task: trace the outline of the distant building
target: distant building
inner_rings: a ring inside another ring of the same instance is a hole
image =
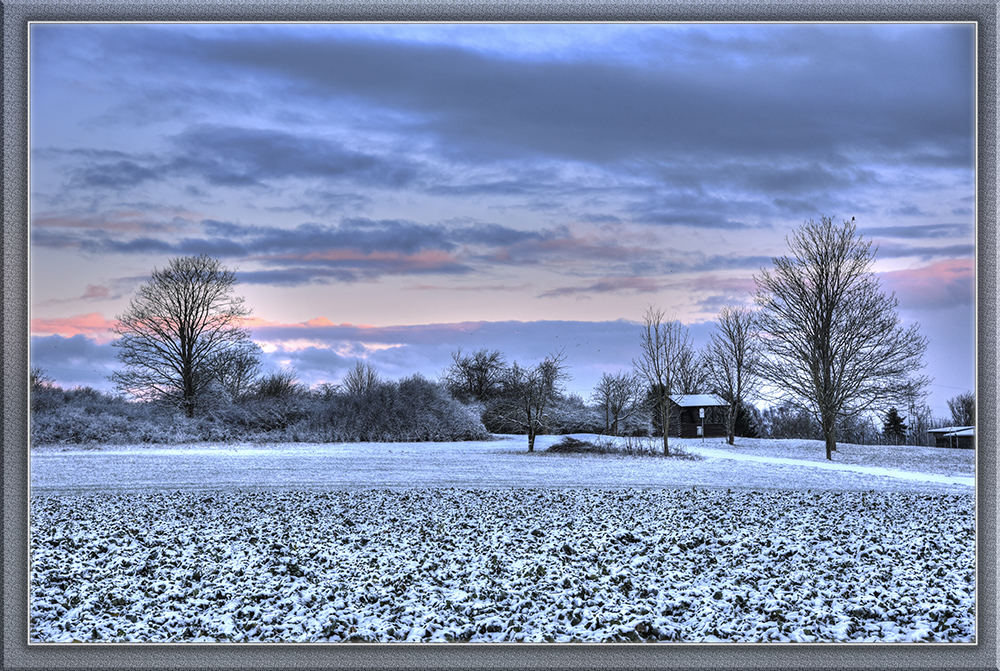
[[[928,430],[928,433],[933,435],[935,439],[936,447],[947,448],[974,449],[975,445],[975,427],[971,426],[954,426],[950,427],[944,427]]]
[[[726,415],[729,404],[715,394],[695,394],[691,395],[669,395],[670,413],[670,436],[683,438],[712,437],[726,437]]]

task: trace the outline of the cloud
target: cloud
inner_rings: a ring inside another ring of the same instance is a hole
[[[859,228],[859,233],[866,237],[875,238],[885,237],[889,238],[916,239],[970,238],[973,231],[971,224],[945,223],[882,227],[876,226]]]
[[[349,149],[341,142],[312,134],[295,133],[285,130],[199,124],[187,127],[169,140],[169,150],[160,153],[138,152],[130,155],[118,152],[113,157],[100,154],[87,154],[87,159],[70,170],[75,184],[82,188],[130,189],[151,182],[161,182],[175,178],[193,178],[213,186],[234,187],[264,187],[292,179],[322,180],[328,184],[333,180],[343,180],[348,184],[396,188],[412,183],[419,171],[419,165],[398,156],[391,158]],[[78,156],[78,152],[68,151],[65,156]],[[58,150],[50,149],[47,155],[58,154]]]
[[[80,333],[71,337],[56,335],[42,337],[33,335],[30,340],[30,355],[31,365],[40,367],[64,389],[79,386],[91,386],[98,389],[111,390],[112,386],[106,377],[117,368],[116,351],[113,347]]]
[[[109,298],[111,297],[111,293],[108,287],[100,285],[96,285],[88,284],[81,298],[85,300],[99,300]]]
[[[503,58],[459,47],[352,38],[303,40],[303,33],[262,32],[256,39],[187,39],[185,56],[169,55],[169,59],[196,58],[200,67],[221,66],[302,99],[331,100],[354,98],[383,110],[407,110],[406,125],[447,139],[447,146],[477,155],[508,156],[523,152],[598,162],[666,153],[779,153],[809,157],[862,146],[866,152],[903,151],[916,156],[955,155],[955,140],[967,140],[973,117],[971,76],[954,77],[956,63],[973,59],[972,30],[874,30],[869,27],[736,26],[729,28],[681,30],[636,28],[643,49],[658,55],[645,61],[589,58],[561,60]],[[176,50],[176,45],[163,38],[151,48]],[[708,39],[719,52],[709,57],[703,46]],[[972,147],[967,146],[960,163],[969,165]],[[352,63],[350,68],[328,66],[332,63]],[[915,136],[930,141],[918,147]],[[926,144],[940,148],[928,153]],[[533,29],[542,37],[546,28]]]
[[[539,297],[550,298],[559,298],[574,295],[584,298],[589,294],[614,293],[654,293],[664,289],[664,283],[647,277],[623,277],[621,278],[606,278],[594,283],[585,286],[569,287],[562,287],[546,291],[540,294]]]
[[[967,257],[971,259],[975,254],[975,245],[970,243],[945,245],[939,247],[927,245],[912,245],[886,242],[878,244],[877,259],[917,257],[924,261],[943,258]]]
[[[258,185],[266,181],[293,178],[317,178],[325,180],[344,178],[356,183],[394,187],[400,187],[412,181],[417,173],[417,166],[399,158],[389,159],[372,154],[349,149],[341,142],[313,134],[305,135],[273,129],[246,128],[216,125],[196,125],[188,128],[172,139],[179,152],[168,165],[173,171],[190,172],[203,177],[213,184]]]
[[[112,340],[116,337],[108,331],[116,322],[106,318],[98,312],[76,315],[66,318],[32,318],[30,322],[30,328],[32,336],[58,335],[65,337],[71,337],[81,335],[92,339],[99,343],[104,343]]]
[[[147,210],[156,210],[156,205],[146,203],[143,210],[116,210],[105,212],[99,215],[87,215],[62,212],[41,212],[32,215],[31,225],[34,230],[55,228],[68,229],[80,229],[107,233],[111,232],[118,233],[174,233],[190,229],[193,222],[188,219],[177,216],[168,221],[158,221],[152,218]]]
[[[887,272],[878,274],[886,290],[895,292],[901,308],[910,309],[945,308],[972,304],[975,297],[975,271],[973,258],[967,259],[949,259],[918,268]]]
[[[904,203],[901,207],[889,210],[890,214],[898,216],[919,216],[921,217],[932,216],[931,214],[924,211],[918,206],[912,203]]]

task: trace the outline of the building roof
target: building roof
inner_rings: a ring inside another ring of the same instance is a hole
[[[975,436],[975,427],[971,426],[952,426],[950,427],[942,427],[928,430],[928,433],[940,433],[949,436]]]
[[[673,395],[669,396],[670,400],[680,407],[705,407],[728,406],[729,404],[716,395],[712,394],[694,394],[690,395]]]

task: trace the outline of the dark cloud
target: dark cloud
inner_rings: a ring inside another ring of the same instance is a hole
[[[859,228],[859,233],[866,237],[914,239],[969,238],[972,234],[972,226],[968,224],[930,224],[922,225],[881,227],[877,226]]]
[[[661,281],[646,277],[622,277],[620,278],[607,278],[584,286],[562,287],[543,292],[538,296],[545,298],[559,298],[570,296],[588,297],[595,294],[610,293],[654,293],[662,290],[664,285]]]
[[[910,203],[897,208],[889,210],[890,214],[898,216],[905,216],[909,217],[918,216],[931,216],[930,214],[924,211],[917,205]]]
[[[65,232],[61,230],[54,230],[32,226],[30,230],[31,246],[55,249],[64,249],[79,248],[82,242],[81,237],[77,234]]]
[[[172,160],[171,168],[204,176],[210,183],[240,185],[297,177],[329,179],[344,178],[363,184],[399,187],[412,181],[417,171],[415,166],[399,159],[388,160],[374,155],[347,149],[342,143],[313,135],[305,136],[283,131],[207,125],[189,127],[173,139],[180,155]]]
[[[63,388],[70,388],[78,386],[90,386],[100,389],[111,389],[107,376],[117,367],[116,350],[109,344],[100,344],[80,333],[68,338],[58,335],[44,337],[38,336],[31,337],[30,348],[31,365],[40,367]]]
[[[122,240],[112,239],[106,236],[100,236],[99,238],[82,240],[79,247],[84,251],[94,254],[103,254],[111,252],[145,254],[154,253],[159,254],[178,253],[178,246],[161,239],[151,238],[138,238],[130,240]]]
[[[496,224],[472,224],[455,229],[451,235],[452,239],[459,243],[481,245],[491,247],[504,247],[523,243],[529,241],[540,241],[566,235],[565,229],[558,231],[545,230],[541,231],[525,230],[518,230]]]
[[[93,164],[79,168],[76,172],[80,183],[85,187],[104,187],[118,189],[124,189],[136,186],[159,177],[159,171],[154,167],[144,166],[133,160],[123,160],[111,163]]]
[[[81,298],[85,300],[102,300],[112,297],[111,291],[108,287],[101,285],[96,285],[88,284]]]
[[[882,243],[878,245],[877,258],[889,258],[918,257],[925,261],[936,259],[948,259],[973,257],[975,253],[975,244],[955,244],[938,247],[923,245],[911,245],[891,243]]]
[[[356,273],[348,270],[335,271],[329,270],[319,271],[315,268],[297,268],[293,267],[277,270],[237,271],[237,278],[241,283],[250,284],[286,287],[292,287],[326,283],[333,281],[346,282],[356,282],[362,278]]]
[[[489,57],[480,52],[453,47],[362,39],[304,39],[271,30],[245,40],[183,37],[184,50],[165,36],[146,47],[172,60],[195,58],[199,68],[222,68],[302,98],[364,100],[380,109],[406,111],[408,127],[435,134],[450,151],[499,157],[532,154],[598,162],[680,153],[703,156],[718,154],[811,156],[855,150],[970,166],[972,154],[974,32],[971,27],[924,31],[899,29],[889,36],[865,26],[814,26],[716,27],[717,56],[689,61],[688,54],[701,53],[708,31],[647,31],[645,48],[663,56],[641,65],[609,59],[547,61]]]
[[[319,218],[325,218],[347,212],[356,212],[370,206],[375,200],[371,197],[357,192],[345,193],[313,189],[305,189],[303,193],[303,202],[298,202],[285,206],[265,206],[264,210],[270,212],[302,212],[312,217]]]
[[[152,79],[121,82],[139,86],[129,115],[162,113],[163,102],[173,99],[228,108],[292,103],[313,108],[300,114],[311,120],[334,119],[340,108],[365,109],[383,123],[391,120],[402,135],[434,138],[442,152],[455,156],[502,159],[541,156],[600,163],[688,156],[712,163],[717,156],[809,158],[862,153],[897,161],[970,167],[973,157],[975,31],[973,26],[814,25],[635,26],[633,39],[642,49],[558,58],[502,56],[468,48],[359,36],[348,27],[322,26],[275,28],[231,27],[212,30],[168,30],[141,26],[89,34],[86,61],[95,68],[128,62]],[[202,127],[183,133],[178,140],[214,179],[224,181],[293,174],[332,175],[356,170],[385,184],[412,179],[412,166],[403,166],[320,139],[314,147],[269,131]],[[57,40],[57,31],[37,31],[36,45]],[[544,41],[546,26],[522,27]]]
[[[86,188],[128,189],[145,183],[177,178],[195,178],[214,186],[237,187],[262,187],[290,179],[342,180],[357,185],[396,188],[412,183],[418,172],[418,166],[401,157],[387,158],[348,149],[342,143],[320,137],[270,129],[246,128],[204,124],[189,127],[170,139],[171,150],[164,155],[138,154],[122,158],[123,152],[82,152],[87,161],[71,170],[77,185]],[[204,191],[199,185],[190,185],[196,194]],[[71,157],[81,152],[67,152]],[[96,160],[104,156],[113,160]]]
[[[336,249],[353,249],[364,253],[381,252],[396,252],[408,254],[429,250],[452,251],[456,245],[450,239],[447,231],[443,226],[421,224],[403,220],[373,220],[362,218],[347,218],[338,225],[326,225],[307,223],[291,228],[256,226],[248,226],[214,220],[205,220],[203,225],[207,233],[241,241],[248,253],[264,255],[299,254]]]

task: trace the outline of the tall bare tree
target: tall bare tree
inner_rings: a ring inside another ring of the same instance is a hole
[[[528,442],[528,451],[533,452],[536,436],[545,432],[547,413],[562,391],[559,383],[567,377],[564,350],[555,353],[548,355],[543,361],[531,368],[522,367],[515,362],[504,370],[501,382],[501,393],[494,406],[494,410],[506,423],[526,431]]]
[[[787,240],[792,255],[772,259],[775,268],[756,277],[759,326],[767,356],[762,361],[761,372],[780,397],[812,412],[820,422],[829,460],[836,448],[837,417],[872,410],[879,410],[927,385],[928,378],[914,375],[922,366],[927,340],[920,335],[918,325],[900,326],[895,295],[885,295],[871,269],[877,249],[858,235],[853,219],[839,227],[825,215],[820,222],[808,221]]]
[[[642,401],[642,381],[636,374],[619,372],[615,374],[603,373],[592,395],[592,401],[604,416],[605,422],[605,432],[611,435],[619,435],[622,423],[645,407]]]
[[[755,394],[760,388],[759,368],[761,361],[760,342],[755,331],[754,313],[750,309],[726,305],[720,310],[715,332],[710,336],[705,352],[709,382],[717,394],[730,404],[727,416],[727,438],[730,445],[734,444],[737,415],[744,402]]]
[[[202,256],[173,258],[163,270],[154,269],[149,281],[140,287],[125,313],[117,318],[111,332],[120,337],[111,344],[118,348],[117,357],[124,367],[110,378],[121,390],[133,396],[167,401],[182,409],[188,417],[193,417],[198,397],[217,381],[210,362],[222,351],[249,340],[249,329],[245,328],[244,321],[251,313],[243,298],[234,295],[235,272],[223,267],[218,259]]]
[[[662,310],[650,305],[644,315],[644,322],[640,337],[640,356],[632,361],[633,367],[650,386],[654,404],[660,414],[660,425],[663,431],[663,442],[664,454],[669,454],[669,407],[668,398],[671,390],[676,383],[678,362],[685,348],[690,348],[689,335],[686,328],[677,320],[666,321]]]

